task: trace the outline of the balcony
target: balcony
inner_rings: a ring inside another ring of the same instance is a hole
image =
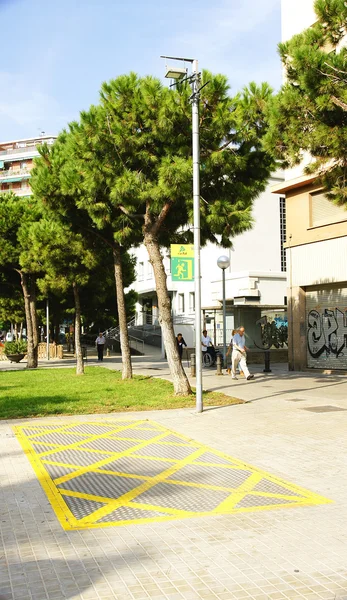
[[[25,168],[23,169],[12,170],[14,169],[7,170],[3,170],[5,171],[0,170],[0,181],[6,182],[17,181],[30,177],[30,169]]]
[[[44,138],[41,140],[36,140],[34,144],[29,145],[12,147],[5,150],[0,150],[0,160],[5,156],[4,160],[8,160],[8,155],[15,155],[19,156],[23,155],[25,156],[30,153],[34,156],[38,156],[38,152],[37,148],[41,145],[45,143],[49,145],[53,145],[55,138],[51,137],[49,138]]]
[[[36,156],[39,154],[36,146],[31,146],[27,147],[9,148],[6,150],[1,150],[0,153],[0,158],[5,157],[5,161],[9,155],[26,155],[30,153]]]
[[[0,189],[0,195],[12,192],[13,193],[17,196],[21,197],[28,196],[32,195],[32,191],[30,187],[31,186],[25,186],[21,188],[18,188],[3,190]]]

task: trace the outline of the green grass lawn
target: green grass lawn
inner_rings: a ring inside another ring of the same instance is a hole
[[[136,376],[131,380],[122,380],[120,371],[113,371],[100,367],[86,367],[84,376],[76,376],[74,368],[60,368],[0,372],[0,419],[5,419],[64,414],[68,415],[117,412],[122,411],[134,411],[191,407],[195,406],[195,396],[187,398],[175,397],[173,393],[173,387],[170,382],[160,379],[142,376]],[[205,392],[204,397],[204,406],[219,406],[242,403],[242,401],[219,393],[213,393]]]

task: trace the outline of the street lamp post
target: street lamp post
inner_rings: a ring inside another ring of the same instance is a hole
[[[50,358],[50,347],[49,328],[49,301],[47,297],[46,302],[46,350],[47,360],[51,359]]]
[[[223,293],[223,358],[224,366],[226,363],[226,305],[225,282],[225,269],[229,267],[230,263],[230,258],[224,255],[218,258],[217,263],[218,267],[222,269]]]
[[[165,77],[179,81],[189,81],[192,91],[191,99],[192,107],[192,144],[193,166],[193,218],[194,240],[194,256],[195,260],[194,271],[195,295],[195,343],[196,365],[196,409],[199,413],[203,411],[202,382],[202,357],[201,334],[201,271],[200,248],[200,154],[199,131],[199,105],[201,76],[198,70],[198,61],[193,59],[163,56],[161,58],[176,60],[186,62],[192,64],[192,74],[188,76],[187,69],[169,67]]]

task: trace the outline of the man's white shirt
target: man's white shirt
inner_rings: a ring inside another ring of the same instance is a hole
[[[238,333],[236,333],[233,338],[233,347],[236,351],[238,349],[234,347],[237,346],[240,350],[244,350],[246,344],[244,335],[242,336]]]
[[[205,352],[207,351],[207,347],[209,347],[211,345],[212,341],[210,337],[208,336],[202,336],[202,341],[201,339],[203,345],[202,346],[202,351]]]

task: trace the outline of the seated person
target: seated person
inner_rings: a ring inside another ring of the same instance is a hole
[[[215,361],[216,355],[216,353],[213,345],[210,336],[207,335],[207,330],[203,330],[202,335],[201,344],[202,342],[202,352],[208,352]]]

